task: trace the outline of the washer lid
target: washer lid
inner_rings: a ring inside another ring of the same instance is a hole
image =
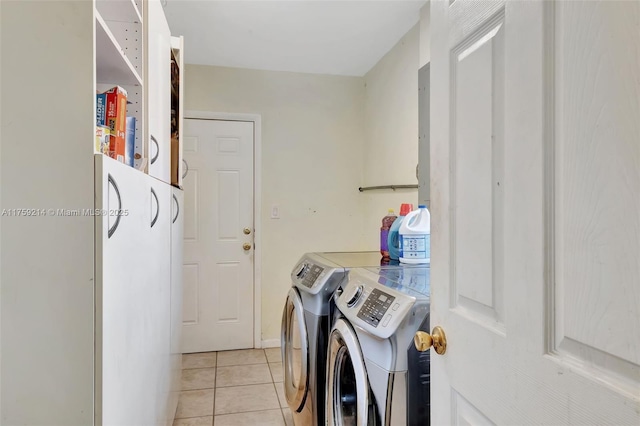
[[[402,264],[399,266],[385,266],[374,268],[363,268],[371,274],[370,278],[387,287],[420,299],[430,299],[430,265],[414,265]]]
[[[372,267],[381,266],[381,255],[379,251],[368,251],[364,252],[322,252],[314,253],[343,268]]]
[[[281,335],[281,339],[283,358],[283,371],[285,395],[290,408],[295,411],[301,411],[308,391],[309,369],[308,365],[309,349],[307,330],[302,302],[296,288],[290,288],[283,312]]]

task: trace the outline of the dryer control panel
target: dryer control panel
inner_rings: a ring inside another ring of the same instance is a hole
[[[298,271],[295,275],[302,285],[308,288],[312,288],[316,281],[321,275],[324,276],[323,271],[324,273],[325,268],[316,264],[303,262],[302,264],[298,265]]]
[[[306,293],[315,295],[321,293],[329,293],[333,294],[334,289],[344,277],[345,274],[344,269],[336,265],[332,265],[312,253],[308,253],[301,258],[292,270],[291,274],[291,278],[293,286]]]

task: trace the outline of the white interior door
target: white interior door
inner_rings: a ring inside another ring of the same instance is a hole
[[[253,235],[254,231],[253,202],[254,192],[253,183],[254,127],[252,122],[186,119],[184,133],[184,157],[189,170],[184,180],[184,287],[183,310],[183,352],[212,351],[253,347],[254,307],[254,258]]]
[[[470,2],[459,0],[431,2],[432,53],[431,64],[432,326],[442,325],[449,343],[445,355],[431,355],[432,424],[574,424],[640,424],[640,30],[640,2],[566,2],[518,1]]]

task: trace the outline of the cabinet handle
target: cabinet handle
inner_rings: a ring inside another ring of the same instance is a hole
[[[150,163],[153,164],[154,164],[157,159],[159,155],[159,146],[158,142],[153,135],[150,135],[150,137],[151,141],[155,143],[156,147],[156,153],[151,159]]]
[[[172,223],[175,223],[179,215],[180,207],[179,208],[179,203],[177,198],[174,193],[173,198],[176,204],[176,213],[174,218],[173,219]]]
[[[108,184],[112,185],[115,191],[118,198],[118,214],[115,222],[112,227],[108,229],[108,238],[110,238],[114,233],[119,225],[121,219],[121,215],[119,214],[122,210],[122,202],[121,197],[118,186],[111,174],[108,174]]]
[[[184,159],[183,158],[184,167],[185,165],[182,177],[184,179],[187,175],[188,174],[189,168],[187,161]]]
[[[151,194],[155,199],[156,204],[157,206],[157,210],[154,218],[152,219],[151,224],[151,228],[154,226],[157,221],[159,214],[159,210],[160,210],[158,198],[153,188],[151,188]]]

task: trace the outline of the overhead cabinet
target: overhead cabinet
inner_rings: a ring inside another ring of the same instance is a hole
[[[181,356],[183,195],[180,186],[182,101],[183,38],[171,36],[160,0],[96,0],[84,2],[2,2],[0,18],[3,57],[2,94],[2,142],[0,146],[1,208],[31,208],[40,215],[0,216],[0,270],[2,326],[2,393],[0,417],[1,424],[116,425],[172,425],[180,389]],[[98,94],[119,85],[127,94],[126,115],[135,118],[134,162],[133,167],[102,153],[96,143]]]

